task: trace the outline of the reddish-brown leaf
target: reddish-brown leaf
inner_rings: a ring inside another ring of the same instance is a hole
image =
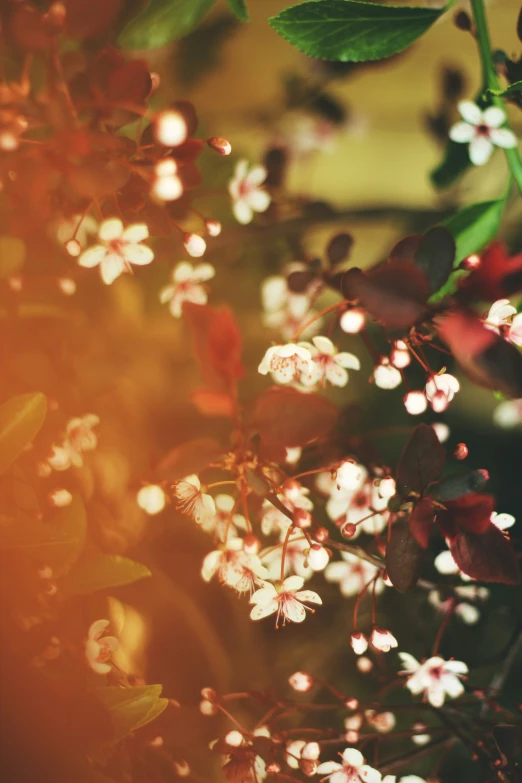
[[[408,592],[414,588],[420,576],[427,551],[419,544],[407,524],[395,524],[386,549],[385,563],[388,576],[393,585],[399,592],[404,593]]]
[[[461,366],[476,383],[487,388],[498,390],[511,397],[518,398],[522,396],[522,356],[515,346],[503,339],[493,331],[486,328],[476,315],[466,310],[454,310],[436,318],[436,325],[440,336],[446,343]]]
[[[106,30],[114,23],[123,7],[123,0],[65,0],[67,33],[73,38],[82,40],[90,38]]]
[[[157,466],[156,471],[159,479],[173,481],[188,475],[199,472],[220,455],[223,451],[218,442],[210,438],[198,438],[182,444],[174,448],[165,455]]]
[[[185,303],[183,307],[183,314],[193,334],[195,349],[202,377],[207,385],[211,388],[230,392],[231,386],[243,373],[243,366],[241,362],[242,341],[240,333],[232,311],[226,306],[215,308],[205,305],[198,305],[191,303]]]
[[[515,553],[509,541],[497,527],[491,523],[481,535],[462,528],[450,542],[451,552],[459,568],[467,575],[477,580],[510,584],[520,584],[520,571]]]
[[[491,514],[494,510],[494,498],[492,495],[476,493],[471,493],[462,496],[455,500],[445,502],[446,508],[452,519],[455,524],[472,532],[480,534],[485,532],[489,526]]]
[[[433,504],[430,498],[423,498],[420,502],[413,507],[409,517],[409,528],[412,534],[419,545],[425,549],[428,547],[429,541],[433,528],[435,516],[435,512]]]
[[[419,424],[415,429],[405,447],[397,467],[398,490],[402,494],[407,494],[409,489],[422,495],[429,484],[437,479],[445,463],[445,451],[432,427],[425,424]]]
[[[327,434],[332,428],[337,420],[338,412],[334,405],[320,395],[300,392],[292,388],[280,387],[271,387],[257,399],[252,418],[252,426],[260,435],[262,442],[279,447],[301,447]]]
[[[420,245],[423,236],[419,234],[414,234],[403,238],[395,245],[389,255],[389,261],[394,262],[407,262],[414,263],[415,254]]]
[[[522,290],[522,254],[510,257],[505,246],[500,242],[494,242],[482,254],[479,266],[470,273],[462,283],[461,290],[468,298],[492,302],[507,297]]]
[[[229,393],[223,391],[205,388],[201,388],[191,392],[191,400],[199,412],[206,416],[215,417],[233,417],[235,410],[235,405],[234,400]]]
[[[351,299],[356,298],[375,320],[390,328],[407,328],[423,317],[427,312],[426,302],[430,294],[430,285],[422,271],[409,262],[387,262],[376,267],[366,274],[350,275],[348,288]]]

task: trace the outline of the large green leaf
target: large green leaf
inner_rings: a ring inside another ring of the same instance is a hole
[[[246,4],[246,0],[228,0],[229,7],[236,16],[242,21],[246,22],[250,20],[249,12]]]
[[[455,265],[459,264],[466,257],[477,252],[494,239],[497,234],[505,204],[505,199],[495,200],[477,203],[466,207],[460,210],[454,215],[445,221],[444,225],[449,229],[455,238],[456,248]]]
[[[122,48],[131,49],[152,49],[166,45],[186,35],[198,25],[214,4],[216,0],[150,0],[141,13],[129,22],[121,32],[117,42]]]
[[[16,519],[0,518],[0,549],[18,551],[35,560],[49,565],[57,572],[72,565],[76,560],[84,546],[86,531],[86,516],[84,506],[80,496],[73,496],[70,505],[58,510],[51,522],[45,523],[25,517]]]
[[[268,20],[273,28],[282,36],[307,55],[321,59],[348,62],[356,62],[382,59],[403,51],[426,31],[446,9],[383,5],[352,0],[310,0],[299,5],[290,7]]]
[[[4,278],[17,274],[24,265],[26,252],[25,248],[25,244],[23,240],[17,237],[11,236],[0,236],[0,278]]]
[[[105,589],[126,585],[151,575],[149,569],[141,564],[122,556],[103,554],[79,564],[60,580],[60,590],[64,593],[70,595],[82,595]]]
[[[137,729],[149,723],[161,714],[168,705],[168,699],[161,698],[162,685],[146,685],[136,687],[122,688],[115,686],[100,687],[95,690],[96,695],[111,715],[115,732],[112,741],[117,741]]]
[[[47,406],[46,398],[41,392],[35,392],[14,397],[10,399],[0,407],[0,475],[6,471],[27,445],[31,443],[41,427],[45,418]]]
[[[499,96],[507,96],[515,94],[518,94],[522,92],[522,81],[518,81],[511,84],[507,89],[488,89],[488,93]]]

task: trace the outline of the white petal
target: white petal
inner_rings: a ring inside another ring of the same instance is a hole
[[[467,122],[473,125],[480,125],[483,121],[483,114],[481,110],[476,104],[471,101],[462,101],[458,103],[458,109],[463,119]]]
[[[503,110],[498,107],[493,106],[486,109],[483,113],[483,118],[484,124],[491,128],[495,129],[500,127],[504,123],[506,119],[506,115]]]
[[[493,128],[490,133],[490,139],[496,146],[508,149],[517,147],[517,139],[513,132],[506,128]]]
[[[470,142],[469,149],[470,160],[473,164],[478,166],[485,165],[489,160],[494,148],[492,142],[487,138],[483,136],[477,136]]]
[[[149,231],[147,225],[144,223],[137,223],[128,226],[123,232],[122,239],[127,242],[135,244],[141,242],[149,237]]]
[[[250,614],[250,617],[253,621],[263,619],[263,618],[275,613],[278,608],[278,601],[274,600],[268,603],[259,604],[253,607]]]
[[[101,619],[92,623],[89,629],[88,634],[88,638],[92,640],[96,640],[100,638],[105,630],[107,629],[110,624],[110,621],[105,619]]]
[[[106,255],[101,264],[101,276],[104,282],[109,285],[125,271],[125,266],[122,256],[111,253]]]
[[[175,283],[182,283],[193,279],[194,273],[194,268],[191,262],[183,261],[178,263],[174,269],[172,275],[172,277]]]
[[[302,604],[297,600],[291,597],[284,600],[283,611],[284,616],[290,621],[298,623],[303,622],[306,616],[306,611]]]
[[[438,681],[430,686],[427,692],[427,696],[428,700],[432,706],[439,708],[444,704],[445,698],[445,692],[440,681]]]
[[[299,601],[318,604],[322,604],[322,600],[319,595],[315,592],[310,590],[306,590],[304,591],[300,591],[296,593],[296,597]]]
[[[211,279],[215,276],[215,268],[209,263],[201,263],[194,268],[194,272],[193,279],[198,282],[204,282]]]
[[[346,748],[342,754],[343,761],[347,764],[352,766],[358,769],[364,764],[364,758],[361,752],[354,748]]]
[[[201,570],[201,574],[204,581],[209,582],[218,570],[220,566],[222,558],[222,552],[218,550],[214,550],[205,556]]]
[[[247,160],[242,159],[237,162],[234,175],[235,178],[242,181],[246,178],[248,171],[249,165]]]
[[[101,240],[105,242],[109,242],[121,238],[123,231],[123,224],[121,220],[117,218],[113,218],[106,220],[100,225],[98,235]]]
[[[257,189],[249,193],[245,198],[249,207],[256,212],[262,213],[266,211],[270,205],[271,201],[270,195],[265,190]]]
[[[402,652],[399,652],[398,655],[401,660],[403,667],[406,671],[417,671],[420,667],[420,663],[410,654]]]
[[[126,261],[136,265],[146,265],[151,263],[154,258],[154,252],[147,246],[139,244],[129,244],[123,249],[123,254]]]
[[[268,583],[266,586],[254,592],[250,599],[250,604],[263,604],[268,603],[275,599],[277,595],[277,592],[274,586]]]
[[[343,367],[338,365],[335,361],[331,360],[326,367],[325,372],[326,379],[334,386],[343,387],[347,384],[349,377],[347,371]]]
[[[452,698],[458,698],[464,691],[464,687],[461,681],[455,676],[451,674],[444,674],[441,679],[441,685],[447,694]]]
[[[334,345],[330,339],[324,336],[320,335],[312,338],[313,343],[320,353],[332,356],[336,353],[336,349]]]
[[[243,199],[235,201],[232,207],[234,215],[236,219],[240,224],[245,225],[251,222],[253,217],[253,212],[251,208],[247,202]]]
[[[265,180],[267,175],[267,171],[265,167],[261,165],[256,165],[258,166],[253,166],[246,176],[245,178],[247,183],[252,186],[256,187],[262,184]]]
[[[444,669],[453,673],[458,674],[467,674],[469,670],[467,665],[461,661],[446,661],[444,664]]]
[[[465,122],[459,122],[451,127],[449,134],[449,138],[455,142],[462,143],[469,143],[474,138],[476,131],[475,126]]]
[[[360,362],[357,356],[347,352],[339,352],[334,358],[335,363],[342,367],[347,369],[360,370]]]
[[[338,770],[342,768],[342,765],[337,762],[333,761],[328,761],[320,764],[317,768],[316,773],[324,775],[329,775]]]
[[[169,285],[164,287],[160,290],[159,297],[160,302],[163,304],[170,301],[173,297],[175,292],[175,286]]]
[[[382,777],[381,773],[379,771],[368,765],[364,765],[359,771],[360,778],[367,783],[381,783]]]
[[[86,268],[93,268],[102,262],[108,252],[105,247],[101,245],[94,245],[81,254],[78,260],[79,265]]]
[[[286,578],[283,583],[283,591],[293,591],[300,590],[304,583],[304,578],[294,575]]]

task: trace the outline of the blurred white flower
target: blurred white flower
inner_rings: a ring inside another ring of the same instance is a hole
[[[484,110],[471,101],[462,101],[457,105],[463,121],[457,123],[450,128],[449,136],[452,141],[469,144],[469,154],[471,162],[475,165],[483,165],[489,161],[495,146],[509,149],[517,147],[517,140],[515,136],[509,129],[500,127],[506,122],[506,116],[502,109],[495,107],[489,107]]]
[[[261,213],[267,210],[271,201],[270,195],[261,186],[267,175],[265,167],[261,165],[252,166],[245,160],[239,160],[236,166],[234,177],[230,180],[228,188],[233,204],[233,212],[236,219],[239,223],[245,225],[251,222],[255,213]]]
[[[143,223],[130,225],[125,228],[120,218],[111,218],[103,221],[98,230],[98,237],[99,243],[85,250],[80,256],[78,261],[81,267],[91,268],[99,266],[103,283],[110,284],[123,273],[131,271],[131,265],[147,265],[151,263],[154,257],[153,251],[147,246],[141,244],[149,235],[148,226]]]
[[[468,668],[464,662],[452,660],[446,661],[439,656],[434,656],[421,663],[408,653],[399,653],[405,673],[409,675],[405,686],[415,695],[423,693],[432,706],[441,707],[444,703],[446,696],[450,698],[457,698],[465,691],[460,678],[467,674]]]
[[[313,386],[320,382],[324,384],[328,382],[335,386],[342,387],[346,385],[349,378],[347,369],[360,370],[360,360],[354,355],[346,352],[339,352],[330,339],[323,336],[312,337],[311,343],[300,342],[300,346],[306,348],[312,356],[312,363],[308,364],[306,370],[301,373],[300,382],[305,386]]]
[[[85,643],[85,654],[90,667],[98,674],[106,674],[111,670],[111,666],[109,662],[111,654],[118,649],[118,640],[112,636],[102,636],[110,624],[109,620],[100,619],[94,622],[90,627],[88,633],[88,637]]]
[[[215,276],[215,268],[210,263],[202,263],[194,265],[186,260],[178,263],[172,272],[172,283],[162,288],[160,292],[160,300],[161,304],[169,303],[169,310],[172,315],[177,318],[181,317],[183,304],[185,302],[203,305],[207,303],[208,299],[207,287],[205,283]]]

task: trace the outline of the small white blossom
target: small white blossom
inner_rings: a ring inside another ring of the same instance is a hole
[[[449,133],[450,139],[456,142],[469,144],[469,155],[472,163],[479,166],[487,163],[492,155],[495,146],[509,149],[517,147],[517,141],[515,136],[509,129],[500,127],[506,122],[506,116],[502,109],[495,107],[489,107],[482,111],[475,103],[469,101],[462,101],[457,105],[463,121],[459,122],[452,126]]]
[[[457,698],[465,691],[460,678],[467,674],[468,668],[466,664],[460,661],[446,661],[439,656],[434,656],[421,663],[408,653],[399,653],[405,673],[409,675],[405,686],[415,695],[422,693],[432,706],[441,707],[444,703],[446,696],[450,698]]]
[[[330,339],[323,336],[312,337],[311,343],[299,343],[300,346],[306,348],[312,356],[312,361],[301,375],[300,382],[305,386],[313,386],[318,383],[324,383],[328,382],[335,386],[342,387],[346,385],[349,378],[347,369],[360,370],[360,360],[353,354],[346,352],[339,352]]]
[[[430,403],[433,410],[437,413],[444,412],[460,388],[459,380],[449,373],[444,373],[440,375],[434,375],[426,382],[425,393],[427,398]]]
[[[302,590],[304,579],[298,576],[291,576],[286,578],[282,584],[275,586],[267,582],[251,596],[250,602],[255,605],[250,614],[251,620],[258,620],[276,613],[276,628],[281,617],[284,625],[287,620],[298,623],[303,622],[306,616],[306,609],[313,611],[310,607],[305,607],[304,603],[322,604],[322,600],[317,593],[309,590]]]
[[[253,591],[257,586],[265,584],[264,580],[268,577],[268,573],[257,555],[248,553],[244,550],[244,541],[240,538],[231,538],[219,548],[209,553],[204,559],[201,572],[203,579],[208,582],[216,575],[222,583],[235,590],[240,594]]]
[[[178,508],[184,513],[188,515],[192,515],[198,524],[202,524],[210,518],[214,516],[216,511],[215,502],[212,496],[203,492],[200,481],[197,475],[193,474],[177,482],[174,487],[174,492],[177,502]]]
[[[308,692],[313,687],[314,681],[311,675],[306,672],[298,671],[291,675],[288,681],[290,685],[295,691],[300,692]]]
[[[373,379],[376,386],[382,389],[389,390],[397,388],[402,383],[402,376],[400,372],[396,367],[392,366],[387,358],[383,357],[380,364],[374,368]]]
[[[48,459],[49,466],[55,470],[60,471],[66,470],[72,466],[77,467],[83,467],[83,456],[84,452],[94,450],[97,445],[97,437],[95,432],[93,432],[93,428],[99,424],[99,417],[93,414],[88,414],[82,417],[71,418],[67,424],[65,439],[61,445],[53,445],[51,455]]]
[[[325,762],[319,765],[317,769],[317,773],[331,780],[331,783],[381,783],[382,778],[381,773],[372,767],[364,763],[364,758],[361,752],[354,748],[346,748],[342,754],[342,763],[331,761]]]
[[[368,639],[366,635],[361,632],[355,631],[351,635],[350,640],[350,644],[352,648],[356,655],[361,655],[367,651],[368,647]]]
[[[118,640],[113,636],[102,636],[110,624],[109,620],[105,620],[101,619],[94,622],[90,627],[88,633],[88,637],[85,643],[85,654],[90,667],[98,674],[106,674],[112,669],[109,660],[112,653],[118,649]]]
[[[245,225],[251,222],[255,213],[261,213],[267,210],[271,201],[270,195],[261,186],[267,177],[267,172],[264,166],[259,165],[250,167],[246,160],[240,160],[236,166],[234,177],[230,180],[228,188],[233,204],[233,212],[236,219],[239,223]]]
[[[208,300],[207,288],[204,284],[215,276],[215,268],[210,263],[202,263],[194,265],[186,261],[182,261],[176,265],[172,272],[172,283],[162,288],[160,292],[160,300],[162,304],[169,303],[169,310],[172,315],[177,318],[181,317],[183,302],[190,302],[195,304],[204,305]]]
[[[504,531],[510,528],[514,525],[516,521],[515,517],[509,514],[505,513],[501,513],[493,512],[490,518],[492,523],[501,530]]]
[[[374,728],[380,733],[384,734],[392,731],[396,724],[395,715],[389,711],[378,713],[374,710],[370,709],[365,711],[365,717],[368,724]]]
[[[278,383],[284,384],[299,380],[302,374],[313,371],[312,356],[309,350],[299,345],[292,343],[287,344],[271,346],[266,352],[258,368],[258,372],[263,375],[271,374],[273,379]]]
[[[357,595],[370,580],[377,575],[378,569],[373,565],[351,553],[347,552],[341,552],[342,560],[329,563],[324,572],[325,578],[327,582],[339,583],[341,594],[345,597],[351,597]],[[378,580],[376,587],[376,594],[383,592],[384,584],[382,580]]]
[[[151,263],[154,257],[153,251],[142,243],[149,235],[148,227],[143,223],[130,225],[125,228],[121,220],[117,218],[111,218],[104,221],[100,226],[98,232],[99,243],[85,250],[79,257],[80,266],[88,268],[100,266],[102,280],[109,285],[123,273],[131,271],[131,265],[147,265]]]
[[[387,630],[375,627],[372,631],[370,641],[373,647],[378,650],[385,653],[398,646],[398,642],[392,633]]]

